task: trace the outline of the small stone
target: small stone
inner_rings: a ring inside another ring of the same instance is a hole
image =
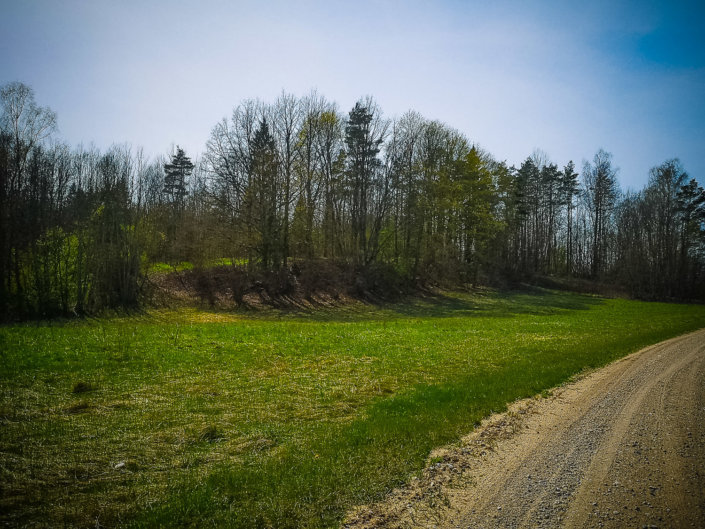
[[[125,467],[126,465],[124,461],[117,463],[114,467],[114,469],[121,469]]]

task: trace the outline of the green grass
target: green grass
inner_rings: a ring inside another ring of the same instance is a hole
[[[181,261],[181,262],[174,264],[163,262],[157,262],[149,264],[146,268],[146,272],[150,274],[163,274],[188,270],[192,270],[195,266],[192,262],[186,261]],[[242,267],[246,265],[248,261],[245,259],[218,258],[204,264],[205,267],[230,266],[236,265]]]
[[[152,263],[147,266],[147,272],[151,274],[163,274],[180,271],[189,270],[193,269],[194,267],[193,263],[187,261],[183,261],[178,263],[174,264],[163,262],[158,262]]]
[[[646,345],[705,326],[705,306],[634,302],[539,290],[533,292],[453,294],[382,307],[359,304],[295,314],[272,311],[255,315],[184,310],[63,323],[0,326],[0,522],[12,525],[166,527],[334,527],[348,507],[378,498],[421,468],[431,448],[457,440],[487,414],[504,409],[508,401],[541,393],[584,369],[597,367]]]

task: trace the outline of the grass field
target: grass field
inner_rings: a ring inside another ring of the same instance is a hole
[[[306,313],[223,313],[192,310],[153,312],[145,315],[56,323],[0,326],[0,524],[42,526],[125,527],[308,527],[335,526],[347,508],[377,498],[419,470],[432,447],[454,441],[490,412],[502,410],[507,402],[542,392],[586,368],[597,367],[648,344],[705,326],[705,306],[646,303],[539,290],[529,292],[452,294],[381,307],[358,304]]]

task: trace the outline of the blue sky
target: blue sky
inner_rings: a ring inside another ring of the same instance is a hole
[[[194,156],[202,152],[212,127],[246,97],[272,101],[283,90],[302,96],[314,88],[347,111],[361,95],[373,95],[389,118],[412,109],[450,124],[499,158],[516,165],[538,147],[560,166],[572,158],[579,167],[601,147],[613,153],[623,186],[638,190],[647,182],[649,167],[678,156],[690,174],[705,183],[705,2],[578,2],[367,1],[242,2],[213,0],[197,2],[0,0],[0,85],[17,79],[33,87],[38,102],[57,111],[61,138],[72,144],[93,142],[102,149],[114,142],[143,146],[148,154],[165,154],[177,143]]]

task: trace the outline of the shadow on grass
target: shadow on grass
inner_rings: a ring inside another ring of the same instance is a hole
[[[236,313],[247,319],[263,320],[300,319],[322,322],[335,322],[388,320],[408,318],[436,318],[479,317],[508,318],[520,315],[553,315],[562,311],[587,310],[604,302],[604,298],[536,287],[526,287],[520,290],[497,291],[493,290],[481,290],[470,292],[422,292],[408,297],[402,301],[373,303],[364,301],[342,302],[338,304],[322,303],[314,301],[306,304],[292,303],[286,308],[275,308],[263,310],[244,310]],[[225,311],[206,309],[210,312],[223,314]]]
[[[478,370],[471,375],[435,385],[419,385],[407,391],[372,402],[366,413],[346,425],[333,425],[312,433],[309,444],[301,448],[292,447],[279,458],[254,457],[237,466],[221,466],[199,484],[175,484],[167,500],[150,511],[137,516],[130,527],[144,528],[168,525],[193,526],[207,520],[214,526],[237,528],[256,527],[274,527],[288,529],[303,527],[336,527],[347,508],[380,499],[390,490],[404,482],[410,474],[420,470],[431,448],[455,441],[491,412],[505,410],[507,402],[533,395],[542,389],[556,385],[578,370],[584,359],[576,355],[567,358],[547,355],[547,359],[556,360],[540,371],[530,369],[533,361],[530,357],[519,358],[500,369]],[[229,512],[224,512],[222,505],[229,506]]]
[[[524,314],[541,315],[548,315],[564,310],[586,310],[603,302],[602,298],[592,296],[535,288],[516,291],[493,291],[481,293],[465,294],[450,293],[425,295],[410,303],[394,304],[388,308],[395,313],[406,316],[421,317],[451,317],[468,316],[511,317]]]

